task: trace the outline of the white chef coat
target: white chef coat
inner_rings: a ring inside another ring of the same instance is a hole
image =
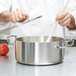
[[[40,15],[44,16],[43,17],[39,19],[23,25],[22,27],[22,24],[18,27],[11,30],[11,34],[16,35],[19,37],[20,36],[49,36],[51,31],[52,31],[53,28],[55,23],[55,20],[57,13],[61,11],[63,7],[64,3],[64,0],[7,0],[7,3],[6,0],[0,0],[0,8],[1,6],[0,11],[1,12],[4,10],[15,11],[17,7],[18,8],[23,8],[25,9],[27,14],[29,14],[30,18],[29,19],[36,17]],[[58,25],[54,33],[53,32],[53,36],[62,37],[64,37],[63,27],[62,27],[59,25]],[[6,24],[5,26],[7,26]]]

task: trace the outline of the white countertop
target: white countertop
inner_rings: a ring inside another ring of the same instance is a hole
[[[15,51],[13,47],[11,47],[10,50],[9,54],[7,55],[9,56],[0,56],[0,76],[76,76],[76,47],[72,47],[66,48],[65,55],[63,63],[55,65],[47,66],[32,66],[26,65],[18,64],[15,59]]]

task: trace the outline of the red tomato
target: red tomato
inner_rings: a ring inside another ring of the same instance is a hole
[[[2,43],[1,45],[0,43],[0,55],[3,55],[1,56],[5,55],[9,52],[9,48],[7,44]]]

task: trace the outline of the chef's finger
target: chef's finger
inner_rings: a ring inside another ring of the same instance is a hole
[[[65,22],[61,23],[60,24],[60,25],[65,26],[66,26],[70,25],[71,19],[71,18],[67,19]]]
[[[69,12],[62,12],[58,14],[56,18],[56,20],[59,20],[64,18],[68,13]]]
[[[21,9],[21,11],[23,18],[26,18],[26,14],[24,9]]]
[[[24,19],[30,18],[29,17],[26,13],[24,9],[21,9],[21,12]]]
[[[13,12],[14,14],[15,20],[18,21],[19,21],[18,14],[17,16],[17,11]]]
[[[21,10],[17,9],[16,9],[19,20],[23,19],[22,18],[22,15]]]
[[[72,17],[71,16],[70,14],[67,14],[63,19],[59,20],[59,23],[63,23],[64,22],[68,19]]]
[[[11,17],[10,21],[14,23],[16,22],[14,12],[11,12]]]

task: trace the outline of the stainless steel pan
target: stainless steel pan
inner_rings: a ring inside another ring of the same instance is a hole
[[[35,36],[37,37],[33,36],[31,37],[25,37],[17,38],[15,42],[15,54],[17,62],[24,64],[35,65],[48,65],[55,64],[63,62],[65,49],[65,43],[64,39],[57,37],[52,37],[51,41],[46,43],[45,40],[46,42],[47,37]],[[40,41],[43,40],[43,42]]]

